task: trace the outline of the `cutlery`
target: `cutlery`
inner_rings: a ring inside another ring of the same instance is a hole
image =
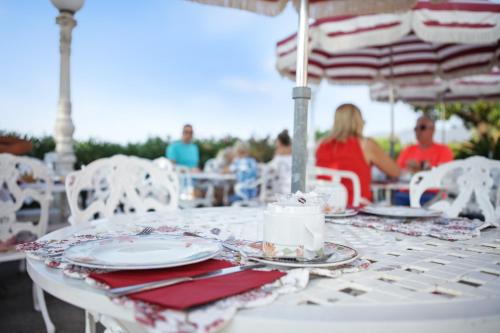
[[[123,296],[134,293],[150,290],[173,285],[185,282],[201,280],[235,273],[251,269],[261,268],[267,266],[264,264],[251,264],[249,265],[237,266],[215,270],[210,272],[194,275],[195,276],[177,278],[167,279],[145,283],[123,287],[114,288],[106,291],[106,295],[110,297],[118,297]]]
[[[143,230],[136,234],[137,235],[147,235],[151,234],[154,230],[154,228],[150,227],[145,227]]]

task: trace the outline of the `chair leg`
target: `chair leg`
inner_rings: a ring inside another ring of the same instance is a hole
[[[20,259],[19,266],[19,272],[23,272],[22,273],[26,272],[26,261],[27,260],[23,259],[21,261]]]
[[[36,284],[33,284],[32,289],[33,306],[35,310],[35,311],[39,312],[41,311],[39,302],[38,301],[37,293],[37,289],[35,285]]]
[[[37,285],[33,283],[33,288],[35,291],[35,296],[37,305],[35,305],[35,309],[36,309],[38,304],[39,311],[41,311],[45,324],[47,332],[48,333],[54,333],[55,331],[55,327],[52,322],[49,316],[44,297],[43,290]]]
[[[94,316],[88,311],[85,311],[85,333],[95,333],[96,331],[96,324]]]

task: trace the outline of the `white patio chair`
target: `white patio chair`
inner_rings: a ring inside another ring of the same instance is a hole
[[[322,192],[324,192],[324,186],[331,186],[331,193],[336,192],[339,196],[338,201],[347,203],[348,192],[344,185],[341,183],[342,179],[346,179],[352,181],[353,197],[352,205],[355,207],[359,206],[361,202],[361,190],[359,177],[354,172],[342,170],[338,170],[320,167],[315,167],[308,171],[307,180],[307,190],[312,191],[317,187],[322,187]],[[330,179],[317,179],[322,176]]]
[[[471,203],[471,199],[474,198],[486,222],[496,226],[500,226],[500,221],[499,190],[500,184],[494,182],[500,171],[500,161],[491,160],[480,156],[474,156],[466,159],[453,161],[443,164],[428,171],[419,172],[412,177],[410,184],[410,202],[412,207],[420,207],[420,198],[425,191],[431,189],[449,189],[446,185],[447,178],[451,175],[455,178],[455,188],[458,192],[455,199],[447,198],[437,201],[430,205],[428,208],[443,211],[448,217],[456,217]]]
[[[49,208],[51,199],[52,183],[52,178],[49,169],[40,161],[33,158],[16,156],[9,154],[0,154],[0,239],[4,241],[17,235],[21,232],[26,231],[30,232],[38,238],[45,234],[47,228],[49,216]],[[55,328],[49,316],[44,297],[43,290],[33,282],[33,296],[34,306],[37,311],[41,311],[45,324],[47,332],[54,332]],[[23,218],[21,222],[19,218],[19,212],[25,203],[36,203],[39,207],[36,214],[29,214],[30,219]],[[25,254],[17,251],[0,252],[0,263],[10,261],[25,259]],[[27,173],[33,182],[27,186],[23,186],[22,176]]]
[[[175,210],[178,206],[178,200],[179,186],[176,174],[160,169],[149,160],[132,156],[116,155],[112,157],[96,160],[80,170],[69,174],[66,178],[66,191],[71,212],[70,223],[75,224],[103,217],[110,217],[118,213],[143,213],[149,211],[157,211],[161,212]],[[86,201],[83,195],[87,195]]]
[[[222,171],[221,168],[221,161],[215,158],[211,158],[206,161],[204,165],[203,171],[209,173],[218,173]]]
[[[258,168],[258,175],[256,179],[252,181],[242,182],[237,182],[234,186],[234,194],[242,199],[232,203],[232,206],[249,207],[255,207],[263,205],[273,200],[269,191],[268,182],[268,175],[269,169],[266,164],[259,163]],[[254,198],[249,198],[245,191],[248,189],[257,189],[257,196]]]
[[[165,157],[160,157],[153,160],[153,163],[161,169],[169,172],[173,172],[174,170],[174,166],[172,162],[168,159]]]
[[[212,207],[214,199],[214,188],[213,184],[202,182],[195,182],[191,175],[191,170],[185,166],[175,165],[175,171],[178,177],[180,186],[179,189],[179,195],[180,199],[179,204],[180,207],[185,209],[189,208],[206,207]],[[204,196],[199,198],[195,196],[195,188],[199,189],[204,191]]]
[[[103,217],[110,217],[116,214],[142,213],[150,211],[165,212],[174,210],[178,208],[179,185],[177,176],[174,172],[169,161],[162,161],[164,168],[162,169],[149,160],[132,156],[116,155],[109,158],[102,158],[91,163],[82,169],[69,174],[66,178],[66,191],[71,212],[70,223],[76,224]],[[96,319],[101,317],[86,310],[85,315],[86,332],[94,332]],[[110,318],[104,318],[111,322]]]

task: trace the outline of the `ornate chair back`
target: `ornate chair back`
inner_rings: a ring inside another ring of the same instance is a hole
[[[132,156],[116,155],[112,157],[96,160],[80,170],[69,174],[66,178],[66,190],[71,213],[70,223],[75,224],[103,217],[109,217],[118,213],[143,213],[149,211],[169,211],[177,209],[179,188],[177,175],[173,172],[162,170],[149,160]]]
[[[361,190],[359,177],[355,173],[350,171],[338,170],[320,167],[314,167],[308,174],[307,191],[311,191],[318,187],[324,188],[326,186],[331,187],[332,192],[338,193],[339,197],[338,200],[347,203],[347,199],[348,193],[346,187],[341,183],[342,179],[347,179],[352,182],[353,198],[352,205],[355,207],[359,206],[361,202]],[[327,178],[329,179],[318,179],[318,177]],[[323,188],[321,192],[324,192]]]
[[[0,156],[0,240],[4,241],[19,234],[21,231],[27,231],[40,238],[46,232],[48,223],[50,202],[53,183],[50,171],[42,162],[34,158],[17,156],[9,154],[3,153]],[[35,206],[35,214],[26,215],[30,218],[19,218],[19,211],[27,205]]]
[[[436,201],[429,208],[443,211],[447,216],[456,217],[470,204],[473,196],[486,221],[494,225],[499,226],[500,222],[499,190],[500,186],[498,179],[500,179],[500,161],[491,160],[480,156],[474,156],[463,160],[458,160],[443,164],[428,171],[419,172],[412,177],[410,184],[410,201],[412,207],[420,207],[420,198],[425,191],[431,189],[449,189],[449,184],[453,184],[458,193],[455,199],[448,198]],[[450,176],[456,181],[450,182]]]

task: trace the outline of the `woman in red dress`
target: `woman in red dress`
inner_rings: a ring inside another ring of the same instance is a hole
[[[335,116],[334,125],[330,135],[321,142],[316,152],[316,166],[340,170],[352,171],[359,177],[361,188],[362,203],[367,203],[371,201],[371,192],[370,188],[371,180],[371,166],[374,165],[390,177],[399,177],[400,170],[397,164],[383,150],[373,139],[363,137],[362,132],[363,132],[364,122],[360,111],[354,104],[343,104],[336,109]],[[351,181],[343,180],[343,183],[349,193],[348,204],[352,204],[352,198],[353,194]]]

